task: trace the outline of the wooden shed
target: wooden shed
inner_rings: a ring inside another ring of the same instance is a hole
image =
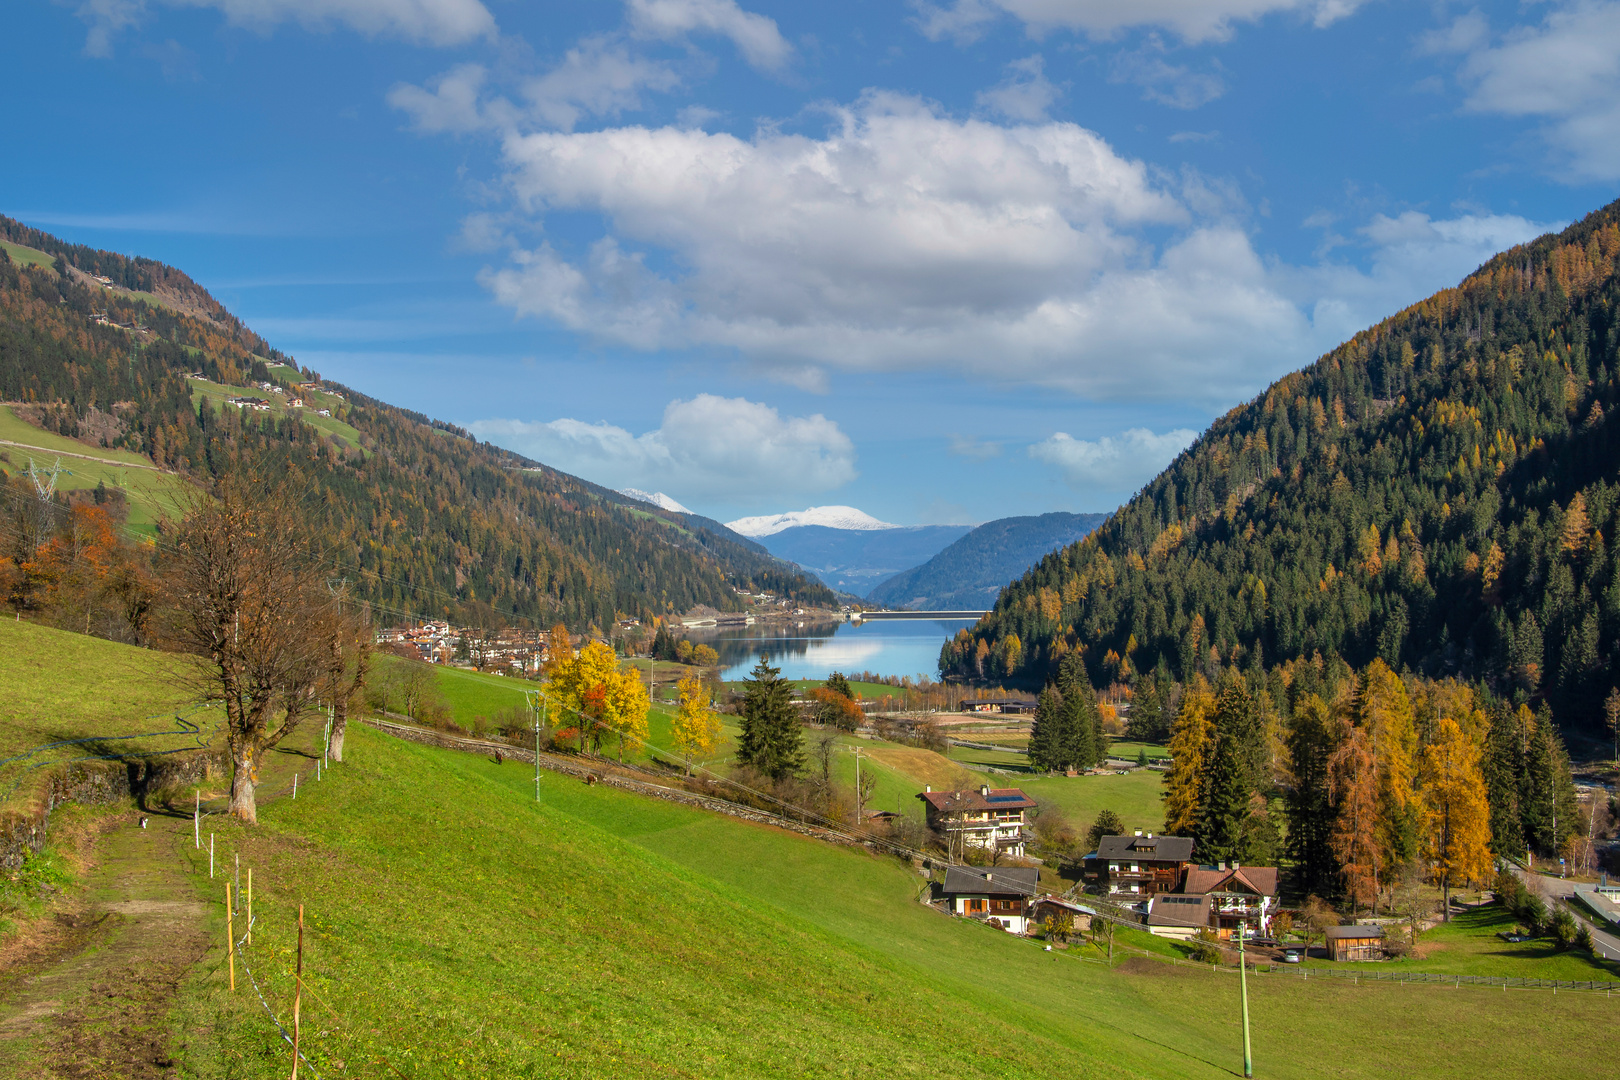
[[[1330,958],[1335,961],[1369,961],[1383,959],[1383,933],[1382,927],[1363,925],[1330,927],[1326,932],[1326,945]]]

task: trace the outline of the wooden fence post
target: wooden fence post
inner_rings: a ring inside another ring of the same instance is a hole
[[[294,1056],[291,1076],[293,1080],[297,1078],[299,1061],[301,990],[303,919],[303,905],[299,904],[298,923],[297,952],[295,975],[295,999],[293,1013],[293,1042]]]
[[[227,918],[227,939],[229,974],[229,988],[234,994],[234,928],[232,910],[231,884],[227,881],[225,885],[226,910]]]

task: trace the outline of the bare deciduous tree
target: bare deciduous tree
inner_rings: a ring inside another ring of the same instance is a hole
[[[327,659],[328,624],[336,607],[317,574],[314,535],[290,477],[273,483],[250,470],[237,470],[220,480],[212,496],[196,492],[179,523],[164,523],[173,547],[165,572],[163,633],[174,647],[197,658],[187,677],[191,689],[224,706],[232,775],[229,811],[247,823],[256,823],[255,788],[264,751],[284,741],[315,706]]]
[[[369,675],[373,638],[368,605],[356,605],[339,592],[337,609],[329,623],[325,678],[320,695],[333,706],[329,753],[334,761],[342,762],[348,712],[352,704],[357,701]]]

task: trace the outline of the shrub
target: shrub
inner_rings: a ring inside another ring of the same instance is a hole
[[[1522,903],[1522,898],[1525,891],[1523,884],[1510,868],[1504,867],[1497,872],[1492,887],[1496,901],[1509,911],[1516,913]]]
[[[1577,931],[1581,928],[1577,922],[1568,910],[1560,908],[1551,918],[1549,929],[1559,948],[1567,949],[1576,943]]]
[[[1545,932],[1548,926],[1548,912],[1544,901],[1538,896],[1527,891],[1522,893],[1515,912],[1519,919],[1533,932],[1539,934]]]
[[[1195,938],[1190,943],[1190,959],[1200,963],[1217,964],[1222,962],[1224,958],[1222,951],[1211,942],[1200,938]]]
[[[1574,947],[1590,953],[1594,949],[1591,929],[1583,923],[1578,926],[1574,938]]]

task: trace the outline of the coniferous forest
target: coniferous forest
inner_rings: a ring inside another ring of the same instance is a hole
[[[1549,711],[1564,731],[1603,734],[1603,703],[1617,682],[1610,662],[1620,641],[1620,477],[1620,435],[1611,417],[1620,400],[1620,206],[1617,202],[1567,229],[1500,254],[1463,281],[1372,327],[1223,417],[1092,536],[1047,557],[1001,593],[993,613],[942,649],[941,671],[968,680],[1011,680],[1033,687],[1056,682],[1075,653],[1098,686],[1146,681],[1162,689],[1235,670],[1259,674],[1302,659],[1361,670],[1376,660],[1395,672],[1468,681],[1504,701]]]
[[[765,591],[809,605],[836,602],[826,587],[701,522],[629,502],[622,496],[475,439],[464,431],[330,383],[345,396],[339,418],[360,434],[358,443],[322,431],[292,415],[261,414],[194,401],[186,376],[193,371],[227,387],[288,378],[290,360],[241,324],[184,273],[158,263],[72,245],[0,217],[0,238],[48,253],[55,265],[20,266],[0,250],[0,400],[21,403],[38,423],[62,435],[140,454],[205,488],[227,471],[244,466],[294,478],[305,487],[308,518],[322,533],[331,571],[388,617],[418,615],[478,624],[529,623],[607,627],[617,616],[657,617],[703,604],[725,611],[741,607],[738,591]],[[101,287],[95,276],[140,295]]]

